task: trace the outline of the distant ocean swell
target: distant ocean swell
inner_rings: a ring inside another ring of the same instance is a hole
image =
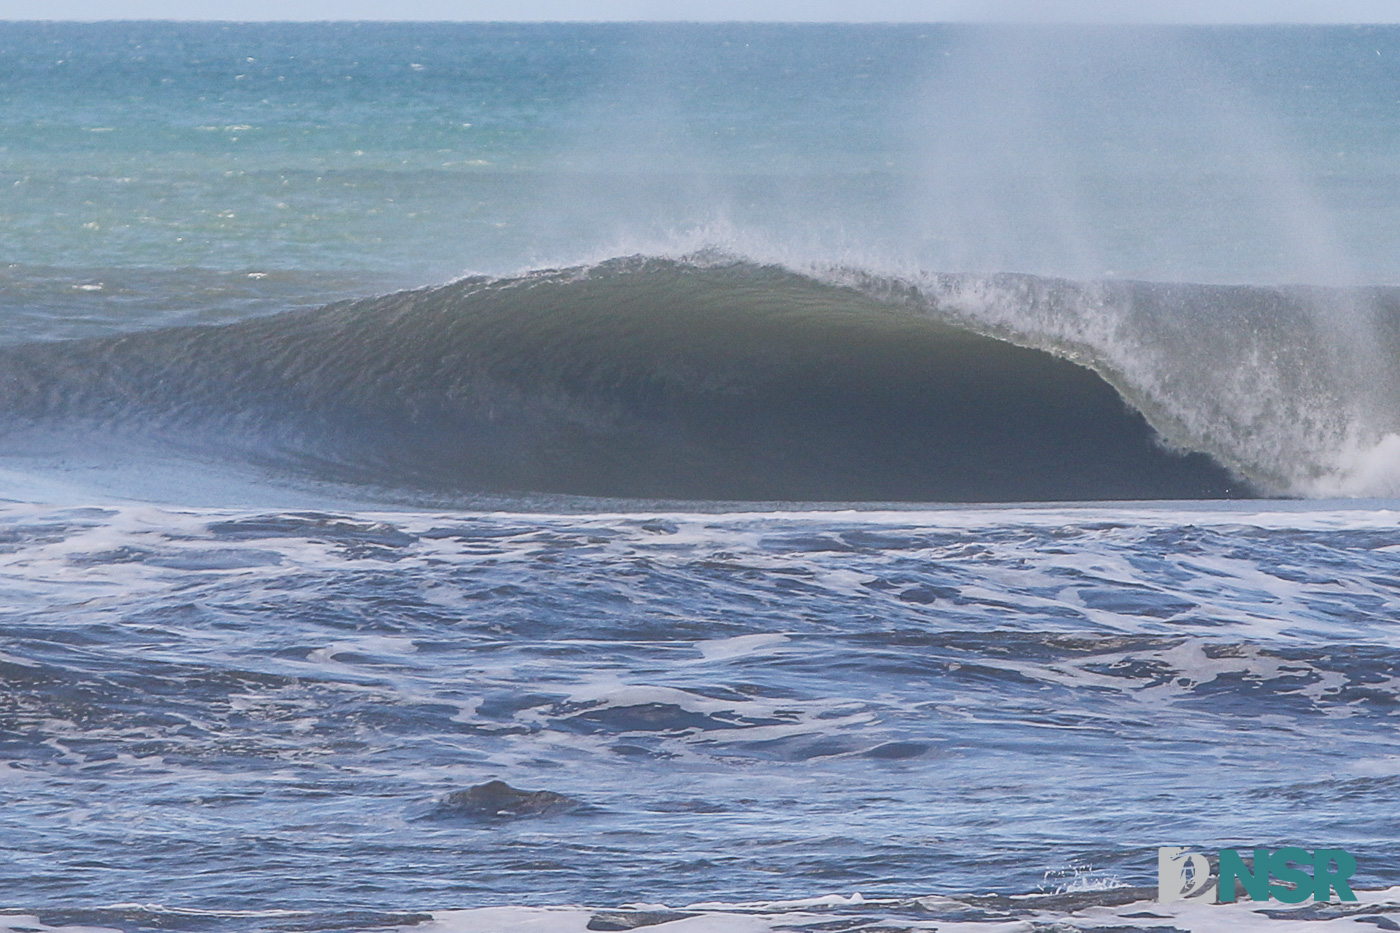
[[[157,437],[331,479],[462,492],[532,492],[681,499],[1001,501],[1389,494],[1400,477],[1400,399],[1383,363],[1399,346],[1400,292],[1072,282],[1021,275],[885,278],[842,268],[808,274],[736,260],[632,258],[505,278],[470,278],[446,285],[213,326],[173,327],[125,335],[13,346],[0,352],[6,430],[18,445],[33,426],[82,428],[130,438]]]

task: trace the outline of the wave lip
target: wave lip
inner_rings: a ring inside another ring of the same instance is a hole
[[[935,276],[919,283],[919,300],[940,314],[1024,346],[1039,347],[1092,368],[1121,393],[1175,449],[1205,452],[1262,493],[1317,498],[1400,496],[1400,376],[1393,363],[1400,351],[1400,288],[1215,285],[1124,281],[1082,282],[1003,273],[995,276]],[[861,288],[888,293],[891,284],[870,277],[845,275]]]
[[[983,334],[911,304],[769,266],[636,258],[502,279],[470,278],[452,284],[218,326],[169,328],[126,336],[11,348],[0,353],[0,373],[11,423],[77,422],[135,436],[153,434],[332,479],[465,492],[537,492],[632,498],[866,501],[995,501],[1214,498],[1249,494],[1251,487],[1205,455],[1168,449],[1143,415],[1098,373],[1056,354]]]

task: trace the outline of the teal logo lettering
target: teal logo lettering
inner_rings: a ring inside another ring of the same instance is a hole
[[[1161,847],[1158,851],[1158,901],[1165,903],[1186,899],[1204,903],[1229,903],[1237,901],[1241,888],[1252,902],[1276,899],[1285,903],[1300,903],[1311,897],[1316,901],[1330,902],[1333,890],[1341,901],[1357,901],[1348,881],[1357,868],[1356,859],[1343,849],[1321,848],[1311,851],[1298,847],[1284,847],[1272,851],[1257,847],[1247,856],[1237,849],[1221,849],[1216,854],[1216,879],[1212,878],[1212,867],[1206,854],[1181,847]]]

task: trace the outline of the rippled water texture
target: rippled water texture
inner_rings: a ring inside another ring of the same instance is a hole
[[[1306,838],[1349,847],[1371,887],[1394,871],[1396,647],[1396,550],[1389,513],[1130,510],[1027,510],[866,513],[589,515],[234,513],[122,508],[57,511],[14,506],[4,512],[6,830],[13,852],[3,884],[38,908],[129,901],[206,909],[420,910],[424,907],[778,900],[825,889],[903,896],[951,891],[1052,891],[1079,876],[1126,885],[1153,885],[1154,847],[1171,838],[1214,844]],[[493,780],[548,797],[526,805],[479,789]]]

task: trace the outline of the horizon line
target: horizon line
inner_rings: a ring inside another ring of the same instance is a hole
[[[269,18],[229,19],[126,16],[96,18],[0,17],[0,25],[23,23],[58,24],[155,23],[201,23],[215,25],[283,24],[288,25],[347,24],[462,25],[630,25],[634,24],[707,25],[812,25],[887,26],[896,25],[919,26],[1066,26],[1133,27],[1157,26],[1178,27],[1296,26],[1322,26],[1343,27],[1400,25],[1396,20],[1356,20],[1348,21],[1239,19],[1213,21],[1135,20],[981,19],[911,20],[898,19],[876,20],[702,19],[671,18],[653,19],[539,19],[329,18],[287,19]]]

